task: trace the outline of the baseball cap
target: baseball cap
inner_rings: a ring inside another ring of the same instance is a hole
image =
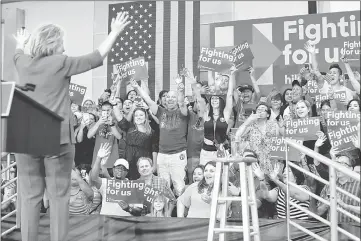
[[[237,90],[241,92],[243,92],[245,90],[252,90],[250,91],[254,92],[254,88],[250,85],[245,84],[247,85],[242,85],[237,87]]]
[[[123,165],[128,171],[129,169],[129,164],[127,160],[123,159],[117,159],[114,164],[113,167],[120,166],[118,165]]]

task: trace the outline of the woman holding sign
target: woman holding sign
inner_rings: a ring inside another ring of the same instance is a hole
[[[36,85],[35,91],[26,93],[32,98],[39,103],[60,116],[65,120],[61,122],[60,140],[60,153],[55,156],[36,156],[24,154],[18,154],[16,158],[18,165],[20,193],[21,199],[21,241],[37,241],[40,215],[41,201],[46,187],[51,207],[50,220],[50,241],[64,241],[69,231],[69,206],[71,175],[74,157],[74,147],[75,139],[71,115],[69,89],[71,77],[101,66],[104,59],[108,54],[119,35],[129,23],[127,12],[119,13],[110,23],[110,33],[95,51],[89,54],[77,57],[70,57],[64,54],[64,32],[59,26],[52,24],[46,24],[36,29],[33,33],[30,40],[30,55],[24,53],[25,46],[29,39],[29,34],[23,29],[17,32],[15,39],[17,44],[13,60],[18,73],[20,83],[28,83]]]

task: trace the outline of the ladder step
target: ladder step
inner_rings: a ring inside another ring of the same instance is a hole
[[[225,228],[214,228],[214,232],[216,233],[220,233],[233,232],[242,233],[243,231],[243,229],[226,228]]]
[[[236,197],[218,197],[217,200],[220,201],[242,201],[242,198],[238,196]]]
[[[216,233],[220,233],[233,232],[242,233],[243,231],[243,226],[225,226],[225,228],[214,228],[214,232]],[[251,235],[255,235],[256,233],[257,232],[252,232]],[[253,226],[250,226],[250,230],[253,230]]]
[[[242,201],[242,198],[240,197],[218,197],[217,200],[217,202],[232,201]],[[257,203],[250,200],[248,202],[249,207],[251,205],[256,205]]]
[[[217,201],[242,201],[242,197],[237,196],[237,197],[232,196],[234,197],[232,197],[228,196],[226,197],[219,197],[218,196]],[[250,205],[254,205],[256,203],[254,202],[250,199],[249,198],[248,204]]]

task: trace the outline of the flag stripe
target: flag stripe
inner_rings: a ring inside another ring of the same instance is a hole
[[[163,81],[163,89],[168,90],[169,90],[170,86],[170,81],[169,83],[170,75],[170,44],[171,24],[171,2],[165,1],[164,2],[164,7],[163,11],[164,15],[163,20],[163,79],[158,81]]]
[[[176,85],[175,81],[173,81],[176,76],[178,73],[178,21],[178,1],[172,1],[171,4],[171,19],[170,40],[170,74],[169,79],[164,79],[164,81],[166,81],[170,82],[169,90],[171,91],[175,91],[176,89]]]
[[[156,62],[155,58],[156,54],[156,42],[158,38],[156,31],[156,26],[154,26],[153,29],[154,30],[150,32],[153,36],[154,40],[152,41],[153,43],[153,47],[152,45],[154,55],[148,63],[148,66],[147,64],[149,78],[148,79],[148,86],[150,93],[150,97],[153,97],[155,94],[155,68]],[[156,7],[152,8],[151,7],[150,13],[153,14],[155,21],[153,24],[156,25],[156,16],[157,14]],[[153,4],[157,5],[157,2],[153,2]]]
[[[200,1],[194,1],[193,4],[193,72],[196,77],[197,75],[197,79],[199,79],[198,59],[200,54]]]
[[[156,46],[155,67],[155,89],[154,100],[158,100],[158,96],[160,91],[163,90],[163,55],[164,51],[163,46],[164,39],[163,30],[164,6],[164,2],[163,1],[159,1],[155,3],[157,4],[156,26]]]
[[[186,8],[185,1],[179,1],[178,4],[178,72],[184,68],[185,66],[185,55],[186,51],[185,46],[185,28]]]
[[[186,6],[185,31],[185,67],[190,70],[193,71],[193,2],[188,1],[184,2],[186,3],[185,8]],[[192,94],[191,89],[191,87],[187,80],[185,82],[185,93],[186,95],[190,95]]]

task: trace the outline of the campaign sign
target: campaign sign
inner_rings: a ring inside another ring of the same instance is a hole
[[[318,117],[314,117],[310,118],[307,118],[291,120],[285,121],[285,136],[288,137],[292,138],[306,140],[304,141],[311,140],[317,140],[318,138],[316,134],[318,130],[319,132],[320,130],[320,121]]]
[[[235,57],[231,54],[225,51],[213,48],[202,47],[198,62],[198,68],[200,68],[217,72],[223,72],[228,70],[234,65],[233,63],[235,59]]]
[[[307,87],[309,96],[314,97],[315,97],[320,94],[317,82],[313,80],[309,80],[308,82],[307,80]]]
[[[145,187],[143,199],[144,200],[143,204],[150,212],[151,205],[152,207],[153,200],[155,196],[161,193],[159,190],[152,187],[148,185],[145,186]]]
[[[276,137],[272,137],[271,140],[271,153],[270,151],[271,158],[283,160],[286,160],[286,155],[288,155],[288,160],[298,162],[300,162],[301,153],[296,149],[290,146],[289,145],[287,150],[286,152],[286,148],[283,136],[282,138]],[[299,139],[293,139],[293,140],[302,145],[303,141]]]
[[[339,151],[345,151],[355,149],[355,147],[352,142],[351,136],[358,137],[358,130],[357,126],[360,120],[360,113],[358,113],[347,111],[329,111],[325,113],[326,124],[327,124],[328,135],[332,146],[338,148]]]
[[[119,77],[127,82],[132,79],[137,80],[143,80],[148,79],[148,72],[146,63],[144,59],[144,57],[138,57],[138,58],[130,60],[122,64],[118,64],[114,66],[113,74],[119,76]]]
[[[112,202],[117,203],[120,201],[124,201],[129,204],[142,204],[144,201],[145,183],[141,181],[133,180],[123,180],[111,179],[107,179],[106,192],[106,201],[108,202]]]
[[[237,46],[234,47],[230,52],[234,57],[234,63],[236,68],[239,69],[246,63],[250,63],[251,61],[254,57],[250,47],[247,41],[245,41],[243,42]],[[250,66],[246,65],[246,69],[247,68]]]
[[[346,92],[344,91],[340,91],[338,92],[334,92],[334,93],[333,97],[336,103],[338,111],[339,110],[346,110],[346,106],[342,103],[346,100]],[[322,101],[327,100],[330,98],[327,93],[323,93],[321,94],[315,95],[315,103],[317,108],[319,109],[321,105]]]
[[[319,14],[295,15],[290,16],[231,21],[210,24],[210,47],[232,47],[247,41],[251,47],[254,58],[252,62],[256,77],[259,81],[261,92],[267,93],[274,87],[282,90],[290,85],[304,65],[312,61],[310,54],[304,48],[304,44],[309,40],[316,46],[318,67],[320,71],[327,72],[331,64],[338,63],[345,73],[345,68],[340,58],[342,53],[345,52],[353,69],[360,72],[360,32],[357,30],[360,22],[360,10],[353,11],[325,13]],[[246,80],[250,83],[249,74],[246,72],[239,71],[236,79],[240,81],[235,85],[238,85]],[[229,29],[229,33],[227,37],[219,37],[218,35],[221,29]],[[272,71],[265,71],[271,67]],[[260,77],[264,74],[264,80]],[[230,37],[231,41],[227,41]]]
[[[72,102],[77,104],[78,105],[82,105],[83,100],[87,89],[87,87],[79,85],[72,83],[70,83],[69,88],[69,92],[70,98]]]

